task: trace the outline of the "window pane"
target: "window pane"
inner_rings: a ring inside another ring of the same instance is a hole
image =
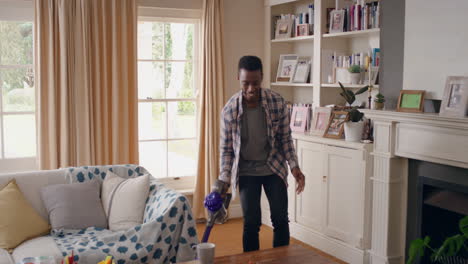
[[[0,70],[0,87],[2,88],[3,100],[3,111],[9,112],[18,111],[34,111],[35,106],[34,85],[34,78],[33,73],[31,68],[4,68]]]
[[[163,42],[164,34],[163,29],[163,23],[155,22],[139,22],[138,27],[138,59],[163,59],[164,44]]]
[[[32,157],[36,155],[36,142],[35,133],[36,129],[35,120],[35,116],[32,114],[28,115],[3,115],[5,154],[5,158]]]
[[[139,99],[147,99],[151,98],[156,99],[160,99],[164,98],[164,62],[139,62],[138,67],[138,95]]]
[[[156,139],[166,139],[166,103],[139,103],[139,140]]]
[[[165,41],[165,58],[171,60],[193,60],[193,38],[194,24],[168,23],[164,25],[166,30]]]
[[[190,62],[167,62],[166,65],[166,80],[165,84],[166,92],[166,98],[194,98],[193,82],[192,63]]]
[[[32,32],[33,28],[33,22],[2,21],[0,22],[0,64],[4,65],[13,64],[32,64],[33,52],[33,36]]]
[[[196,114],[195,102],[169,102],[168,104],[169,108],[168,117],[169,122],[168,123],[169,138],[190,138],[196,136]]]
[[[139,142],[139,156],[140,164],[144,167],[156,178],[167,177],[167,163],[166,159],[167,147],[166,142]]]
[[[169,173],[168,177],[194,176],[196,175],[197,163],[197,158],[198,152],[197,145],[195,140],[179,140],[175,141],[169,141],[168,149],[169,167],[168,165]],[[180,165],[183,164],[183,166]]]

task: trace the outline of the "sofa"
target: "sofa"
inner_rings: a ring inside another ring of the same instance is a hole
[[[11,264],[20,263],[25,257],[52,256],[58,261],[68,254],[73,250],[80,263],[91,263],[113,253],[121,258],[117,263],[164,263],[179,262],[191,260],[195,257],[194,247],[198,242],[195,224],[188,201],[183,195],[158,183],[156,178],[151,177],[150,189],[144,214],[143,224],[130,230],[115,232],[90,228],[86,230],[52,230],[49,235],[34,238],[26,241],[18,246],[10,253],[4,249],[0,249],[0,264]],[[49,221],[49,216],[41,197],[41,189],[46,186],[86,181],[94,178],[102,181],[105,177],[105,171],[111,169],[122,177],[136,177],[148,173],[143,167],[135,165],[108,165],[106,166],[87,166],[52,170],[34,171],[18,173],[0,174],[0,188],[13,179],[30,204],[44,220]]]

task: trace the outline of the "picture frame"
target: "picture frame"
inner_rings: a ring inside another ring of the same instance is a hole
[[[397,106],[397,111],[400,112],[408,112],[419,113],[423,112],[424,108],[424,103],[425,91],[423,90],[401,90],[400,93]]]
[[[343,137],[344,131],[344,123],[348,121],[349,119],[349,112],[345,111],[332,111],[327,128],[324,133],[324,137],[329,138],[341,139]]]
[[[302,36],[308,36],[310,31],[309,26],[311,25],[307,24],[298,24],[296,27],[296,35],[297,37]]]
[[[313,116],[311,124],[310,133],[312,135],[323,136],[328,126],[329,121],[331,116],[332,108],[328,107],[315,107],[313,112]]]
[[[344,22],[344,17],[345,11],[343,10],[332,10],[330,14],[330,21],[329,26],[330,24],[329,33],[338,33],[343,32]]]
[[[280,60],[279,60],[277,73],[276,82],[284,82],[289,83],[292,81],[296,68],[298,57],[298,55],[294,54],[288,54],[286,55],[280,55]]]
[[[293,20],[292,18],[282,18],[284,19],[279,19],[277,22],[275,32],[275,39],[279,39],[290,38],[292,34]]]
[[[296,132],[305,132],[307,127],[308,113],[309,108],[306,106],[294,106],[293,109],[291,117],[290,124],[291,131]]]
[[[377,83],[379,72],[379,66],[371,66],[369,67],[370,73],[370,84],[372,85],[376,85]]]
[[[292,82],[297,83],[307,83],[311,70],[311,58],[307,56],[300,56],[302,57],[298,57]]]
[[[468,76],[447,76],[446,82],[442,101],[439,116],[462,118],[468,116]]]

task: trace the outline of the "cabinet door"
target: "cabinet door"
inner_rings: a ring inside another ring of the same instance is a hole
[[[298,161],[301,169],[305,177],[305,189],[301,194],[297,196],[296,203],[296,221],[297,223],[314,229],[318,231],[321,231],[322,207],[322,187],[323,171],[324,145],[299,140],[297,146]]]
[[[346,242],[357,247],[362,247],[364,213],[365,173],[363,169],[364,164],[362,151],[344,148],[330,146],[326,146],[326,160],[325,164],[326,168],[323,197],[324,205],[324,233],[329,236]]]

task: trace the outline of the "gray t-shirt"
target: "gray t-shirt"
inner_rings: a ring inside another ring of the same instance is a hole
[[[271,147],[269,144],[267,134],[267,126],[266,119],[263,107],[260,104],[253,108],[244,107],[244,111],[242,116],[241,131],[241,142],[239,166],[239,176],[264,176],[273,174],[267,164],[267,160]]]

